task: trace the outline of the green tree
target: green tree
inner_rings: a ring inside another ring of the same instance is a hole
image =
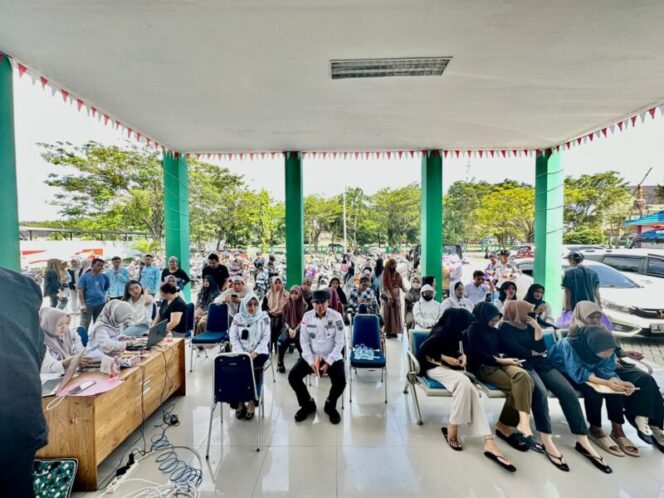
[[[332,232],[335,228],[335,221],[337,226],[336,229],[338,236],[338,226],[341,219],[342,208],[338,197],[326,198],[315,194],[304,197],[304,225],[305,235],[309,243],[314,245],[314,250],[318,251],[320,236],[326,232]]]
[[[485,234],[481,231],[483,227],[476,223],[478,212],[484,201],[493,188],[489,183],[482,181],[478,182],[474,179],[469,181],[456,181],[450,186],[444,197],[443,203],[444,207],[443,240],[448,243],[461,243],[466,244],[471,240],[479,239]]]
[[[386,188],[378,191],[371,197],[372,205],[372,214],[379,227],[381,243],[384,239],[390,246],[399,250],[401,245],[405,243],[414,243],[419,240],[420,220],[420,200],[421,192],[419,186],[415,184],[410,184],[404,187],[393,189]]]
[[[565,194],[564,221],[569,231],[576,231],[582,228],[595,228],[603,226],[605,216],[608,211],[630,199],[631,194],[624,179],[614,170],[601,173],[593,174],[585,174],[578,177],[566,177],[565,182]]]
[[[656,197],[659,202],[664,203],[664,185],[657,185],[655,188],[655,193]]]
[[[532,242],[534,238],[534,188],[527,186],[517,186],[512,182],[493,185],[492,192],[484,196],[480,207],[477,211],[477,219],[484,233],[491,233],[496,237],[500,245],[504,247],[516,240],[523,240],[527,242]]]

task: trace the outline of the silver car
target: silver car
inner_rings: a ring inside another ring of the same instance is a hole
[[[600,292],[603,310],[614,325],[614,335],[626,337],[640,335],[664,337],[664,295],[655,288],[643,286],[616,270],[602,263],[590,260],[585,260],[583,265],[597,272],[600,280]],[[520,272],[516,279],[517,294],[520,299],[526,294],[528,288],[533,282],[533,275],[534,259],[522,259],[516,263]],[[565,259],[561,263],[561,282],[563,273],[569,266]]]

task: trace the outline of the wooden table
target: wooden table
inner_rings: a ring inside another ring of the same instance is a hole
[[[90,396],[69,396],[64,398],[60,404],[48,412],[45,407],[53,401],[53,397],[43,398],[42,402],[49,431],[49,444],[36,453],[39,458],[73,457],[78,459],[79,465],[75,483],[76,490],[97,490],[97,467],[106,458],[135,430],[173,394],[184,396],[186,392],[185,363],[185,339],[173,339],[173,343],[167,344],[163,341],[134,367],[121,370],[119,377],[123,382],[118,386],[102,394]],[[77,384],[81,379],[92,380],[106,375],[99,372],[85,372],[76,377]]]

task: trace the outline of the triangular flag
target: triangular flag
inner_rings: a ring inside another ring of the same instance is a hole
[[[579,137],[575,140],[577,141],[577,145],[581,145],[582,141],[582,137]]]
[[[387,159],[391,159],[392,152],[391,151],[387,151],[386,153],[387,157]]]
[[[274,158],[276,153],[274,152],[275,151],[271,152],[271,156],[272,160]]]
[[[411,158],[415,157],[414,156],[414,152],[415,151],[411,150],[409,152]]]
[[[78,98],[76,100],[77,105],[77,109],[79,112],[84,104],[84,101],[82,99]]]
[[[570,142],[566,142],[565,145],[566,149],[568,149],[569,151],[570,147]]]
[[[614,124],[609,126],[609,131],[612,133],[610,134],[614,134],[616,125]]]
[[[449,150],[443,150],[443,154],[444,158],[447,158],[449,153]]]
[[[132,137],[133,129],[128,127],[127,128],[128,138],[131,138]]]
[[[343,152],[343,159],[346,160],[348,156],[348,152]]]
[[[146,138],[146,143],[149,147],[151,144],[151,140],[150,138]]]
[[[104,114],[103,118],[104,120],[104,124],[107,125],[110,118],[108,115]]]
[[[647,111],[645,111],[639,114],[639,118],[640,118],[642,123],[644,123],[647,115]]]
[[[354,154],[355,159],[358,160],[360,153],[356,151]]]
[[[254,157],[254,153],[253,152],[249,154],[250,160],[252,160],[253,162]]]
[[[590,133],[588,136],[588,139],[592,142],[594,138],[594,133]]]
[[[506,152],[505,150],[501,150],[501,155],[502,153],[503,158],[506,158]]]
[[[608,132],[607,128],[603,128],[601,131],[601,132],[605,138],[606,136],[607,138],[607,130]]]
[[[478,154],[480,158],[482,158],[484,153],[484,151],[485,150],[482,149],[478,150]]]
[[[97,113],[97,109],[94,107],[90,107],[90,111],[92,115],[93,118],[95,118]]]
[[[635,115],[630,118],[632,125],[633,128],[635,125],[636,119],[637,121],[637,116]]]
[[[69,92],[63,89],[61,89],[61,94],[64,102],[66,103],[69,97]]]
[[[140,142],[141,138],[141,133],[137,132],[136,133],[136,140]]]
[[[264,159],[266,154],[265,152],[261,152],[260,155],[261,159]]]
[[[399,149],[398,154],[399,159],[402,159],[403,153],[403,152],[404,151],[400,150]]]
[[[656,111],[656,107],[654,107],[650,109],[649,108],[648,112],[653,119],[654,119]]]
[[[18,73],[19,71],[19,77],[22,77],[27,70],[27,67],[20,63],[17,63]]]
[[[46,89],[45,88],[48,83],[48,80],[44,77],[42,76],[41,75],[40,80],[42,87],[42,89]]]
[[[492,148],[492,150],[490,150],[490,154],[493,159],[495,155],[495,152]]]

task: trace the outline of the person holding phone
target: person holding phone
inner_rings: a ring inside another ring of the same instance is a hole
[[[468,368],[480,380],[491,384],[508,394],[496,426],[496,435],[519,451],[526,451],[534,446],[533,436],[529,422],[534,384],[527,371],[522,368],[523,360],[510,357],[503,357],[500,347],[500,336],[496,326],[503,316],[496,306],[490,303],[483,302],[476,305],[473,311],[475,319],[466,333],[466,353],[468,357]]]
[[[230,339],[232,351],[249,353],[252,359],[257,392],[256,393],[256,400],[250,402],[246,405],[235,406],[237,419],[253,419],[258,403],[258,393],[261,389],[263,378],[263,366],[269,357],[270,327],[270,319],[267,313],[259,309],[259,302],[257,296],[253,293],[249,293],[242,300],[238,313],[234,317],[230,329]]]
[[[535,318],[535,306],[525,301],[506,301],[503,313],[503,320],[498,328],[499,332],[500,348],[507,356],[523,360],[522,367],[529,373],[534,385],[532,404],[532,409],[536,429],[540,433],[543,445],[536,443],[532,437],[527,438],[530,449],[545,454],[554,466],[563,471],[569,471],[569,467],[552,439],[552,427],[549,410],[547,387],[551,386],[553,391],[560,394],[559,399],[565,414],[572,414],[570,428],[583,435],[588,434],[582,415],[579,420],[580,408],[576,394],[565,378],[546,359],[547,348],[543,338],[543,332]],[[570,403],[575,407],[565,407]]]
[[[229,318],[231,321],[238,311],[242,300],[249,294],[249,290],[245,288],[245,284],[243,278],[239,276],[235,276],[231,278],[232,283],[231,287],[220,294],[214,301],[215,304],[227,304],[228,308]]]
[[[313,292],[312,299],[314,309],[304,314],[300,328],[300,343],[302,350],[302,355],[291,370],[289,374],[289,383],[295,392],[300,407],[294,417],[296,422],[303,421],[316,411],[316,403],[310,395],[304,382],[304,378],[312,373],[320,376],[327,373],[331,381],[331,388],[324,409],[332,424],[338,424],[342,418],[336,408],[337,399],[342,395],[346,385],[343,351],[345,340],[343,317],[338,312],[328,308],[330,293],[326,290],[318,290]]]

